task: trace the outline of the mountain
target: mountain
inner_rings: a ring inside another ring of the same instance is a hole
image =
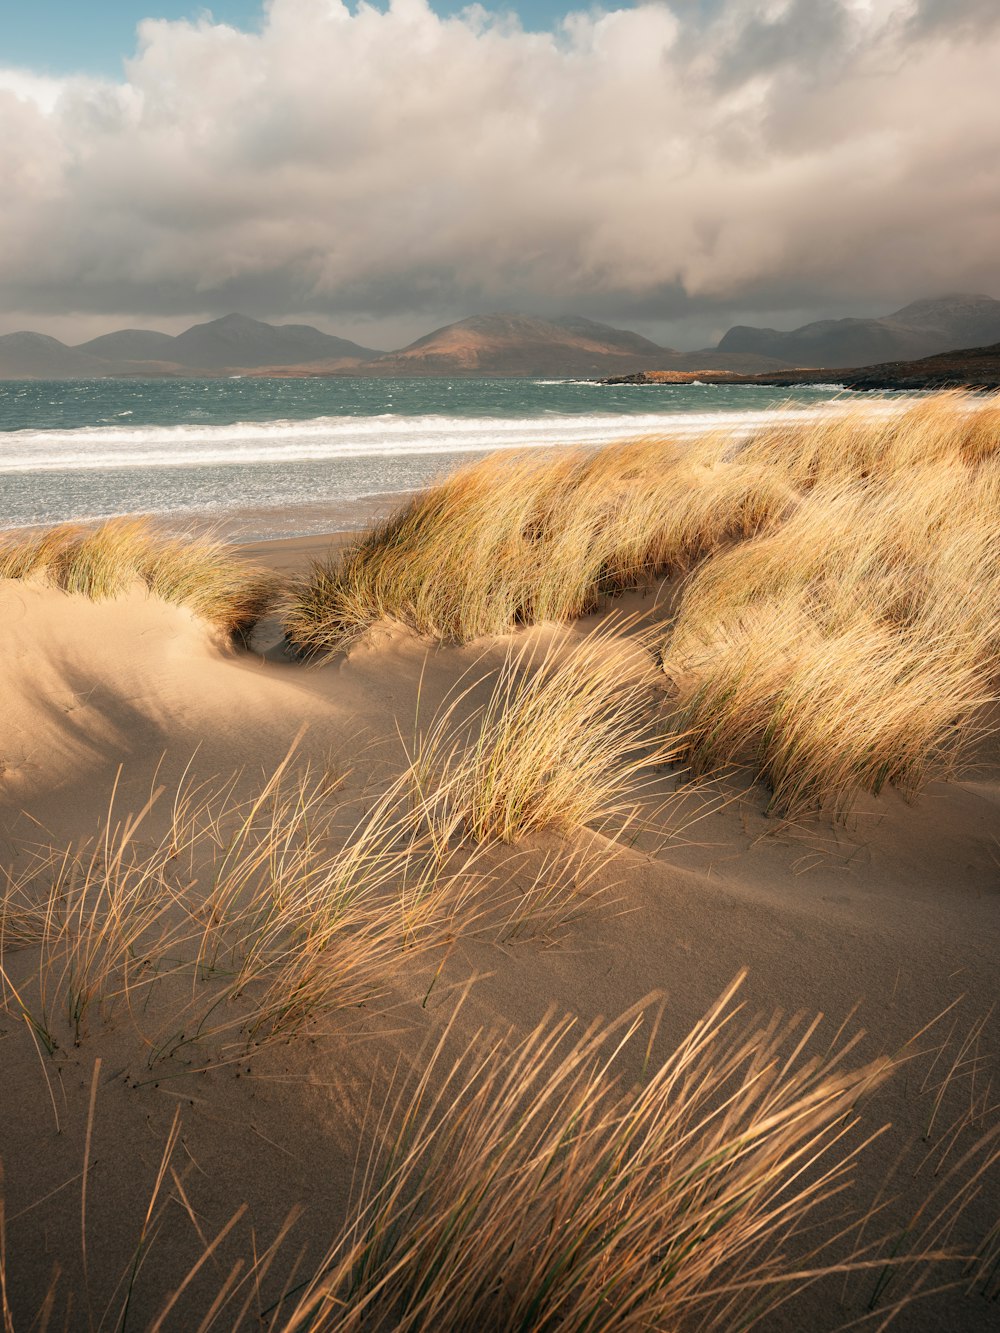
[[[158,331],[139,329],[124,329],[100,336],[77,346],[75,350],[105,359],[120,361],[143,361],[172,362],[176,359],[172,354],[176,339],[172,336]]]
[[[85,352],[67,346],[55,338],[35,332],[22,331],[0,336],[0,378],[78,378],[101,374],[101,361]]]
[[[659,364],[671,351],[631,332],[575,316],[549,320],[513,313],[502,313],[470,317],[436,330],[365,367],[365,371],[406,375],[436,374],[525,375],[592,375],[635,361]]]
[[[783,370],[752,374],[720,369],[682,370],[660,369],[610,377],[602,383],[611,384],[665,385],[703,381],[710,383],[763,385],[786,388],[807,384],[835,383],[850,390],[941,390],[950,388],[994,391],[1000,390],[1000,342],[981,347],[952,350],[911,361],[896,361],[852,368],[805,368],[787,367]]]
[[[177,337],[145,328],[113,331],[72,348],[52,337],[32,332],[20,332],[0,337],[0,379],[23,378],[77,378],[155,375],[216,374],[267,367],[281,368],[306,363],[321,363],[329,369],[354,369],[383,354],[306,325],[273,325],[235,314],[190,328]]]
[[[794,366],[812,366],[828,368],[850,367],[879,362],[914,359],[960,347],[988,344],[1000,339],[1000,301],[984,295],[954,295],[941,298],[920,300],[882,318],[851,318],[815,321],[788,332],[750,326],[732,327],[719,342],[717,352],[752,354],[776,358]]]
[[[849,388],[869,390],[889,389],[922,390],[962,387],[992,390],[1000,390],[1000,341],[986,346],[949,351],[909,362],[897,361],[850,370],[840,378]]]
[[[171,340],[170,359],[185,367],[199,370],[246,369],[264,366],[287,366],[320,361],[348,360],[367,361],[380,357],[380,352],[325,333],[309,325],[273,325],[238,314],[232,314],[191,328]]]
[[[127,329],[104,335],[82,345],[76,350],[117,361],[154,361],[196,371],[215,371],[251,369],[263,366],[284,366],[321,361],[364,361],[379,357],[380,352],[323,332],[309,325],[274,325],[239,314],[230,315],[195,326],[176,336],[144,329]]]
[[[741,325],[729,330],[716,348],[684,353],[661,347],[636,333],[577,316],[544,319],[512,312],[474,316],[439,328],[395,352],[382,353],[302,324],[273,325],[237,313],[194,326],[176,336],[146,329],[125,329],[99,336],[74,348],[39,333],[21,332],[0,337],[0,378],[78,378],[110,376],[217,375],[240,372],[262,376],[325,376],[329,375],[610,377],[628,373],[664,372],[681,376],[706,371],[752,374],[794,372],[796,367],[834,369],[914,360],[958,347],[987,346],[1000,340],[1000,302],[986,296],[956,296],[915,302],[881,319],[818,320],[790,332]]]

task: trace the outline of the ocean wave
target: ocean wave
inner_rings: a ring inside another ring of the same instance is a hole
[[[841,400],[803,408],[638,414],[550,415],[519,418],[374,415],[365,417],[319,417],[303,420],[160,426],[97,426],[58,430],[21,430],[0,435],[0,473],[213,466],[307,462],[353,458],[468,453],[541,446],[603,443],[652,433],[684,440],[723,427],[740,434],[784,418],[806,420],[847,407]],[[874,412],[901,411],[901,405],[881,400],[870,405]]]

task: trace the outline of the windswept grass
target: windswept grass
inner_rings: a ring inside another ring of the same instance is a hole
[[[890,783],[910,796],[931,778],[952,774],[975,735],[983,703],[996,696],[1000,654],[1000,408],[994,399],[947,392],[895,411],[862,403],[804,422],[792,415],[741,440],[718,434],[684,448],[664,439],[646,439],[596,450],[496,456],[457,473],[360,538],[339,560],[320,565],[293,590],[287,620],[288,637],[304,654],[343,650],[380,619],[394,619],[437,638],[461,641],[544,620],[564,621],[597,609],[604,598],[659,578],[675,579],[675,618],[656,648],[674,691],[672,734],[666,745],[695,777],[739,764],[771,788],[770,809],[795,817],[821,807],[844,816],[862,791],[877,793]]]
[[[305,654],[345,649],[380,619],[399,620],[428,635],[460,642],[546,620],[567,620],[594,610],[604,597],[659,577],[683,573],[724,546],[767,532],[793,513],[803,493],[815,486],[900,477],[913,467],[944,463],[974,466],[1000,453],[1000,407],[948,392],[898,413],[874,411],[864,404],[803,423],[793,415],[737,443],[723,431],[682,447],[666,437],[644,438],[599,449],[497,454],[459,471],[411,501],[336,556],[320,562],[292,590],[285,614],[290,641]]]
[[[978,710],[996,693],[1000,659],[1000,463],[993,460],[971,465],[949,460],[892,474],[887,482],[868,479],[813,487],[784,527],[723,553],[696,572],[686,588],[676,623],[661,652],[676,689],[675,726],[684,734],[682,756],[696,775],[742,763],[771,786],[771,808],[794,817],[820,805],[844,815],[860,790],[877,794],[889,783],[910,796],[933,777],[949,777],[976,732]]]
[[[145,519],[112,519],[93,529],[71,524],[37,531],[0,533],[0,578],[16,579],[41,578],[68,592],[98,600],[123,596],[137,583],[143,584],[154,597],[186,607],[230,636],[246,635],[274,602],[279,587],[274,576],[239,560],[227,544],[200,537],[170,538],[160,533]]]
[[[596,609],[602,598],[662,573],[681,571],[724,542],[752,535],[782,514],[793,496],[785,480],[764,466],[737,462],[720,469],[699,454],[683,454],[666,439],[645,439],[597,451],[567,450],[542,454],[501,454],[468,467],[413,500],[334,559],[320,563],[292,590],[285,619],[290,640],[302,653],[328,653],[348,646],[380,619],[395,619],[441,639],[461,642],[539,621],[562,621]]]
[[[888,1072],[885,1063],[846,1073],[838,1053],[797,1061],[789,1025],[754,1032],[734,1029],[730,992],[665,1060],[632,1089],[620,1082],[623,1050],[636,1043],[644,1023],[633,1013],[616,1029],[597,1026],[575,1035],[571,1021],[544,1022],[520,1042],[484,1044],[458,1060],[440,1081],[424,1076],[388,1117],[383,1147],[366,1167],[350,1227],[330,1255],[330,1271],[304,1299],[291,1328],[330,1318],[337,1330],[528,1329],[676,1328],[721,1298],[739,1327],[739,1314],[780,1271],[781,1240],[821,1201],[842,1188],[852,1154],[843,1144],[856,1123],[852,1108]]]
[[[594,882],[641,797],[642,782],[664,757],[651,732],[649,653],[600,635],[567,652],[511,657],[492,681],[483,707],[466,707],[479,679],[453,698],[416,739],[397,776],[371,792],[349,798],[327,774],[292,768],[292,754],[252,797],[238,797],[236,784],[179,787],[166,820],[154,818],[160,789],[138,814],[121,818],[112,802],[97,836],[65,850],[44,849],[0,874],[0,1005],[26,1022],[50,1054],[126,1008],[137,1024],[151,1066],[174,1057],[228,1058],[360,1005],[380,1002],[405,973],[411,980],[458,935],[482,928],[507,939],[535,928],[551,931],[609,887]],[[535,849],[531,835],[582,832],[587,825],[605,837],[584,839],[589,855],[570,842]]]
[[[475,842],[515,842],[541,831],[564,833],[585,827],[605,829],[613,822],[617,834],[635,815],[645,782],[670,755],[655,732],[652,685],[656,680],[642,643],[601,632],[574,644],[558,636],[543,649],[510,652],[494,678],[486,703],[468,710],[469,689],[450,699],[415,740],[411,770],[414,787],[438,838],[471,837]]]
[[[85,1308],[89,1328],[269,1328],[272,1333],[398,1333],[510,1333],[608,1333],[622,1329],[718,1329],[766,1327],[776,1308],[818,1281],[837,1278],[836,1310],[885,1327],[925,1294],[967,1293],[995,1300],[1000,1237],[969,1218],[970,1206],[992,1189],[1000,1159],[997,1130],[976,1122],[995,1106],[987,1086],[970,1110],[959,1086],[929,1148],[930,1129],[899,1163],[891,1188],[870,1146],[887,1130],[873,1094],[916,1060],[932,1125],[952,1083],[960,1083],[982,1027],[921,1052],[919,1037],[895,1056],[854,1064],[859,1034],[823,1041],[821,1017],[748,1021],[736,1001],[740,977],[678,1044],[661,1055],[656,1014],[647,1000],[611,1024],[548,1016],[525,1034],[473,1035],[453,1057],[462,1009],[363,1120],[353,1189],[325,1250],[304,1265],[299,1208],[266,1223],[234,1199],[221,1226],[213,1207],[199,1217],[199,1180],[172,1166],[185,1130],[178,1105],[153,1179],[149,1160],[136,1161],[131,1186],[148,1189],[136,1236],[116,1256],[91,1225],[91,1133],[106,1084],[100,1057],[93,1062],[81,1173],[79,1210],[67,1209],[45,1237],[53,1272],[31,1294],[9,1255],[0,1162],[0,1295],[6,1328],[70,1326]],[[191,1220],[192,1238],[161,1262],[167,1210]],[[88,1237],[103,1252],[99,1278],[88,1270]]]
[[[79,1044],[94,1027],[124,1014],[134,1021],[150,1068],[169,1058],[226,1059],[365,1002],[379,1001],[402,969],[416,970],[460,928],[470,929],[478,913],[476,869],[467,856],[447,865],[423,830],[420,813],[408,803],[408,774],[399,778],[359,814],[337,796],[336,783],[306,767],[292,772],[287,760],[251,798],[238,798],[232,783],[206,788],[183,784],[175,795],[164,832],[154,836],[149,826],[154,800],[136,817],[118,818],[113,804],[96,838],[61,852],[42,850],[0,887],[0,1004],[24,1020],[51,1054],[68,1041]]]
[[[951,462],[972,466],[1000,455],[1000,403],[995,396],[970,395],[961,391],[947,391],[923,398],[899,413],[874,414],[867,400],[851,405],[844,413],[819,418],[804,427],[791,420],[761,429],[739,449],[744,460],[777,468],[798,488],[862,479],[882,481],[908,472],[911,468]]]
[[[532,1333],[629,1329],[746,1328],[764,1324],[777,1305],[824,1275],[870,1271],[877,1298],[896,1272],[896,1312],[924,1282],[962,1279],[963,1260],[946,1243],[954,1219],[997,1164],[996,1139],[982,1138],[963,1163],[965,1180],[943,1179],[927,1190],[904,1241],[881,1232],[878,1215],[855,1203],[840,1212],[837,1227],[815,1231],[823,1207],[851,1185],[855,1167],[881,1129],[865,1121],[868,1097],[896,1068],[891,1058],[851,1068],[852,1038],[822,1047],[818,1021],[775,1019],[761,1027],[744,1021],[733,1002],[740,979],[660,1064],[650,1057],[655,1038],[641,1007],[609,1027],[546,1019],[522,1039],[478,1040],[450,1065],[445,1056],[448,1034],[381,1117],[345,1225],[315,1278],[271,1310],[284,1333],[318,1326],[338,1333],[475,1329]],[[963,1275],[987,1286],[997,1243],[991,1238]],[[625,1074],[634,1064],[644,1031],[647,1049],[638,1081]]]

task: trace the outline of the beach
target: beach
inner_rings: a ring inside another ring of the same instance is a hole
[[[138,587],[94,600],[36,578],[1,578],[0,836],[8,889],[0,1041],[7,1290],[20,1327],[53,1289],[53,1310],[75,1292],[71,1327],[120,1309],[127,1288],[134,1327],[190,1328],[226,1287],[225,1328],[246,1299],[247,1319],[277,1320],[344,1224],[392,1092],[439,1044],[438,1072],[492,1032],[508,1050],[545,1022],[569,1014],[578,1033],[641,1008],[640,1032],[621,1057],[621,1089],[642,1085],[649,1067],[672,1053],[738,977],[731,1029],[774,1034],[775,1014],[805,1016],[776,1068],[792,1060],[800,1035],[817,1060],[851,1040],[847,1068],[887,1058],[900,1066],[852,1093],[836,1115],[837,1147],[860,1154],[840,1191],[818,1200],[807,1231],[779,1242],[803,1271],[823,1266],[812,1247],[876,1204],[885,1208],[834,1253],[856,1257],[856,1271],[792,1286],[763,1322],[766,1329],[841,1328],[940,1278],[884,1268],[884,1255],[901,1237],[968,1256],[995,1225],[995,1187],[986,1181],[953,1206],[993,1115],[989,1082],[996,1041],[996,960],[1000,955],[1000,750],[986,727],[952,781],[932,781],[911,799],[891,787],[857,794],[846,817],[775,814],[767,789],[735,769],[695,783],[662,759],[642,771],[639,815],[619,806],[587,827],[552,827],[478,846],[462,873],[491,886],[480,901],[470,887],[413,917],[413,962],[386,966],[375,984],[352,953],[341,959],[346,997],[271,1038],[243,1033],[244,987],[224,990],[235,963],[212,934],[210,893],[200,922],[199,975],[171,971],[185,897],[210,858],[216,886],[253,841],[238,893],[250,892],[324,837],[308,822],[333,809],[332,840],[350,843],[377,816],[399,838],[407,802],[384,794],[422,751],[416,737],[482,709],[513,658],[533,666],[590,652],[593,670],[634,684],[645,710],[665,707],[664,675],[643,647],[647,633],[667,633],[687,585],[684,569],[644,581],[561,625],[553,618],[475,636],[431,635],[388,613],[345,649],[306,661],[289,646],[280,609],[267,614],[244,647],[192,611]],[[54,883],[56,861],[33,861],[43,849],[82,848],[77,874],[108,885],[111,866],[148,917],[114,966],[125,976],[68,1019],[62,991],[87,971],[79,951],[67,955],[37,993],[40,961],[61,911],[81,929],[70,881],[47,926],[16,948],[12,884]],[[326,531],[238,544],[236,560],[285,578],[301,578],[400,502],[398,496],[331,514]],[[995,1312],[994,1288],[976,1284],[964,1259],[946,1271],[959,1285],[902,1310],[901,1329],[987,1329]],[[729,1328],[729,1295],[702,1310],[692,1294],[691,1320]],[[224,987],[211,1018],[193,1003],[201,983]],[[156,850],[155,893],[148,904],[138,867]],[[283,530],[280,514],[244,529]],[[435,865],[448,878],[455,843]],[[803,1172],[821,1148],[803,1144]]]
[[[0,503],[7,526],[94,520],[122,513],[146,512],[176,526],[209,525],[237,540],[255,540],[358,526],[389,497],[426,486],[477,456],[503,449],[598,446],[616,439],[667,430],[678,439],[695,439],[720,428],[751,430],[789,409],[806,418],[844,410],[838,385],[806,386],[800,390],[700,386],[617,388],[576,379],[357,379],[289,380],[236,377],[224,379],[31,381],[0,383]],[[897,411],[891,400],[872,403],[872,410]]]

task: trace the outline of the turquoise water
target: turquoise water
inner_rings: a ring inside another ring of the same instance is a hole
[[[353,501],[419,487],[478,453],[507,448],[601,443],[638,434],[661,433],[684,439],[726,423],[740,430],[769,419],[786,405],[805,414],[838,410],[839,386],[809,386],[790,391],[754,386],[604,386],[592,381],[501,379],[183,379],[0,382],[0,524],[14,526],[142,512],[225,520],[229,529],[246,538],[324,530],[334,509],[340,522]]]

